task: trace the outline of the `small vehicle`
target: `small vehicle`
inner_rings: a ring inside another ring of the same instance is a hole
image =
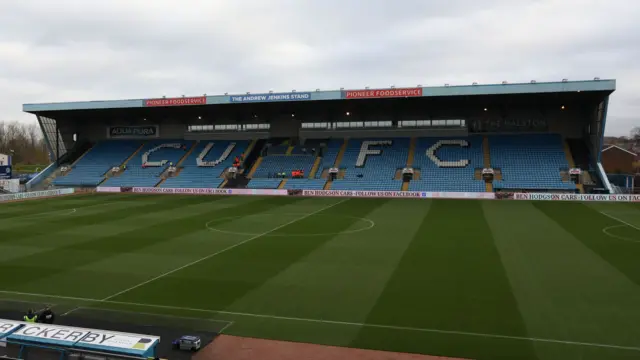
[[[174,349],[180,350],[193,351],[198,351],[201,347],[201,340],[199,336],[184,335],[178,339],[174,340],[172,344]]]

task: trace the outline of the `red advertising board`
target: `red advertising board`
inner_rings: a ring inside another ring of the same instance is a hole
[[[399,89],[387,89],[365,90],[349,90],[345,91],[345,99],[368,98],[375,98],[398,97],[418,97],[423,95],[422,88],[401,88]]]
[[[148,107],[176,106],[195,105],[206,105],[206,99],[205,95],[200,97],[191,97],[169,98],[151,99],[145,100],[145,106]]]

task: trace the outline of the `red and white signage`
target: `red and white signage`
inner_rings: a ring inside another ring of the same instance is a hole
[[[348,190],[302,190],[302,196],[307,196],[314,197],[318,196],[323,197],[360,197],[383,198],[420,198],[422,193],[421,192],[407,191],[370,191]]]
[[[119,187],[104,187],[100,186],[96,188],[97,193],[98,192],[107,193],[117,193],[121,192],[121,188]]]
[[[425,198],[430,198],[453,199],[495,199],[495,193],[491,192],[492,193],[482,192],[427,192],[423,193]]]
[[[171,98],[149,99],[145,100],[145,107],[157,107],[176,106],[199,105],[206,105],[206,99],[205,95],[200,97],[189,97]]]
[[[603,202],[640,202],[640,195],[610,194],[572,194],[550,193],[515,193],[513,199],[516,200],[527,200],[550,201],[566,201]]]
[[[404,97],[419,97],[423,95],[423,88],[402,88],[400,89],[386,89],[364,90],[349,90],[345,91],[345,99],[370,98],[381,98]]]
[[[141,187],[126,188],[112,187],[98,187],[96,192],[108,193],[113,192],[159,194],[223,195],[239,195],[284,196],[293,195],[311,197],[351,197],[374,198],[411,198],[434,199],[480,199],[489,200],[496,199],[496,194],[491,192],[429,192],[407,191],[377,191],[355,190],[303,190],[299,193],[290,195],[288,190],[280,189],[231,189],[209,188],[163,188]],[[608,194],[577,194],[545,193],[514,193],[509,198],[516,200],[541,201],[580,201],[591,202],[595,201],[610,202],[640,202],[640,195]]]
[[[271,195],[269,196],[278,195],[283,196],[288,195],[287,190],[269,189],[231,189],[209,188],[165,188],[143,187],[124,188],[116,187],[97,187],[96,191],[102,193],[111,193],[115,192],[134,193],[161,194],[177,194],[200,195]]]

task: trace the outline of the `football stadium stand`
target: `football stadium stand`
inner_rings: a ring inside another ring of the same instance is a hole
[[[308,175],[311,171],[315,160],[315,156],[309,155],[267,155],[262,158],[262,162],[253,175],[253,178],[267,178],[281,172],[289,174],[294,170],[302,170]]]
[[[250,143],[247,141],[224,141],[202,141],[197,144],[191,153],[181,164],[177,164],[178,168],[182,167],[177,176],[168,178],[159,186],[169,188],[218,188],[224,180],[221,176],[225,170],[231,166],[236,156],[242,155]]]
[[[483,192],[521,190],[608,193],[613,191],[600,162],[609,96],[615,89],[615,79],[588,81],[537,82],[510,84],[351,90],[208,96],[53,104],[25,104],[23,110],[37,115],[54,162],[25,185],[28,190],[36,186],[117,187],[209,188],[373,190],[451,192]],[[237,171],[227,172],[242,153],[242,165]],[[301,178],[291,178],[295,170],[302,170]],[[337,169],[335,178],[328,173],[331,168]]]
[[[396,170],[406,167],[410,138],[393,138],[391,139],[350,139],[339,167],[344,171],[344,178],[333,181],[330,189],[334,190],[401,190],[402,179],[395,179]]]
[[[284,187],[286,189],[314,190],[322,190],[326,183],[326,179],[288,179]]]
[[[102,185],[110,187],[154,187],[162,180],[160,177],[170,164],[177,164],[189,149],[194,145],[192,141],[178,140],[157,140],[147,142],[139,152],[128,163],[126,169],[122,171],[119,175],[108,178]]]
[[[314,177],[317,179],[326,178],[326,172],[335,165],[336,165],[336,161],[341,148],[346,141],[342,139],[331,139],[327,142],[327,146],[324,150],[323,156],[321,162],[320,168],[316,173]]]
[[[283,179],[268,178],[266,179],[253,179],[249,182],[248,187],[248,188],[253,189],[277,189],[280,184],[283,180]]]
[[[120,140],[107,140],[97,144],[85,155],[73,167],[66,175],[58,177],[53,181],[53,185],[58,186],[96,186],[104,180],[106,174],[111,168],[120,166],[137,150],[141,147],[142,141]]]
[[[489,147],[488,160],[483,152],[484,136],[472,136],[457,138],[415,138],[415,147],[412,160],[409,155],[412,138],[349,139],[341,161],[337,164],[337,159],[345,140],[337,139],[326,141],[316,174],[310,174],[317,159],[312,149],[321,149],[321,142],[312,141],[313,147],[281,145],[268,147],[249,184],[248,188],[317,190],[325,188],[328,169],[337,165],[342,173],[331,185],[332,190],[401,190],[403,182],[396,173],[410,163],[416,174],[407,187],[411,191],[449,191],[482,192],[486,189],[484,180],[474,178],[474,171],[489,164],[501,172],[501,180],[494,180],[493,189],[527,189],[576,190],[575,183],[562,179],[560,172],[570,168],[562,137],[557,134],[529,134],[525,135],[504,135],[487,137]],[[143,147],[139,141],[116,140],[100,142],[80,160],[69,173],[54,180],[56,186],[126,186],[181,188],[216,188],[222,185],[224,171],[232,165],[234,158],[243,154],[249,145],[248,140],[190,141],[181,140],[149,141]],[[289,178],[292,171],[302,169],[306,177],[301,179],[289,179],[275,178],[276,174],[284,172]],[[105,180],[105,175],[112,167],[119,167],[130,157],[126,170]],[[176,175],[163,179],[162,175],[170,163],[178,168]]]
[[[412,180],[409,185],[409,191],[448,191],[481,192],[485,191],[485,184],[483,180],[474,180],[474,168],[483,168],[483,153],[482,148],[483,138],[479,136],[471,136],[466,138],[450,139],[426,138],[418,138],[413,161],[413,168],[420,171],[420,178]]]
[[[531,135],[493,136],[489,137],[489,142],[492,166],[502,170],[502,180],[495,180],[493,184],[495,189],[538,189],[561,190],[576,190],[576,185],[571,182],[562,180],[560,173],[562,169],[566,170],[570,167],[565,154],[562,136],[556,134],[529,134]]]

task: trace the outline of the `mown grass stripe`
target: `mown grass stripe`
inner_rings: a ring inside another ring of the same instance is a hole
[[[479,201],[460,201],[434,200],[420,228],[416,234],[366,322],[421,328],[435,328],[444,330],[499,334],[513,336],[528,337],[526,329],[482,209]],[[483,345],[470,339],[458,339],[415,333],[399,339],[390,337],[389,330],[364,327],[352,346],[380,347],[468,358],[494,357],[535,358],[531,344],[514,342],[499,348]]]
[[[334,237],[334,235],[306,237],[265,236],[258,241],[254,241],[233,249],[207,261],[202,262],[118,297],[118,300],[149,302],[160,304],[171,304],[179,301],[189,306],[225,308],[302,259]],[[387,200],[366,201],[348,201],[335,206],[326,211],[336,215],[362,216],[384,204]],[[319,233],[326,223],[317,217],[310,216],[277,230],[287,233]],[[349,228],[355,220],[346,218],[331,228],[337,231]],[[200,296],[185,299],[181,294],[198,289]]]
[[[298,200],[288,198],[283,202],[265,198],[253,202],[249,211],[244,202],[237,203],[234,207],[210,210],[187,219],[179,218],[175,220],[146,226],[142,222],[138,228],[112,236],[102,237],[98,236],[82,242],[52,249],[29,256],[12,260],[0,264],[0,273],[11,273],[15,275],[2,280],[3,287],[7,289],[19,289],[28,287],[30,282],[45,279],[64,272],[72,273],[80,267],[116,256],[123,253],[132,253],[172,239],[174,236],[178,236],[190,231],[201,231],[205,219],[218,215],[219,216],[235,211],[240,207],[242,212],[251,211],[261,211]],[[193,202],[204,201],[203,198],[192,198],[186,203],[187,199],[177,200],[169,204],[174,204],[170,208],[179,211],[180,207]],[[77,284],[61,284],[61,292],[64,293],[64,287],[73,287]],[[187,223],[197,224],[197,227],[184,227],[179,225]],[[75,254],[83,255],[69,258]]]
[[[78,210],[74,214],[55,216],[50,213],[46,216],[36,216],[19,219],[14,219],[15,223],[5,227],[5,236],[0,241],[18,239],[21,234],[27,233],[31,236],[40,235],[49,235],[81,226],[88,226],[107,223],[130,218],[142,214],[150,214],[170,210],[178,209],[185,206],[192,205],[204,204],[225,199],[221,196],[209,199],[205,197],[177,197],[172,199],[166,196],[151,198],[144,202],[133,203],[123,200],[116,200],[115,203],[123,203],[128,206],[124,208],[113,205],[100,206],[92,202],[87,207],[80,205],[73,207]]]

